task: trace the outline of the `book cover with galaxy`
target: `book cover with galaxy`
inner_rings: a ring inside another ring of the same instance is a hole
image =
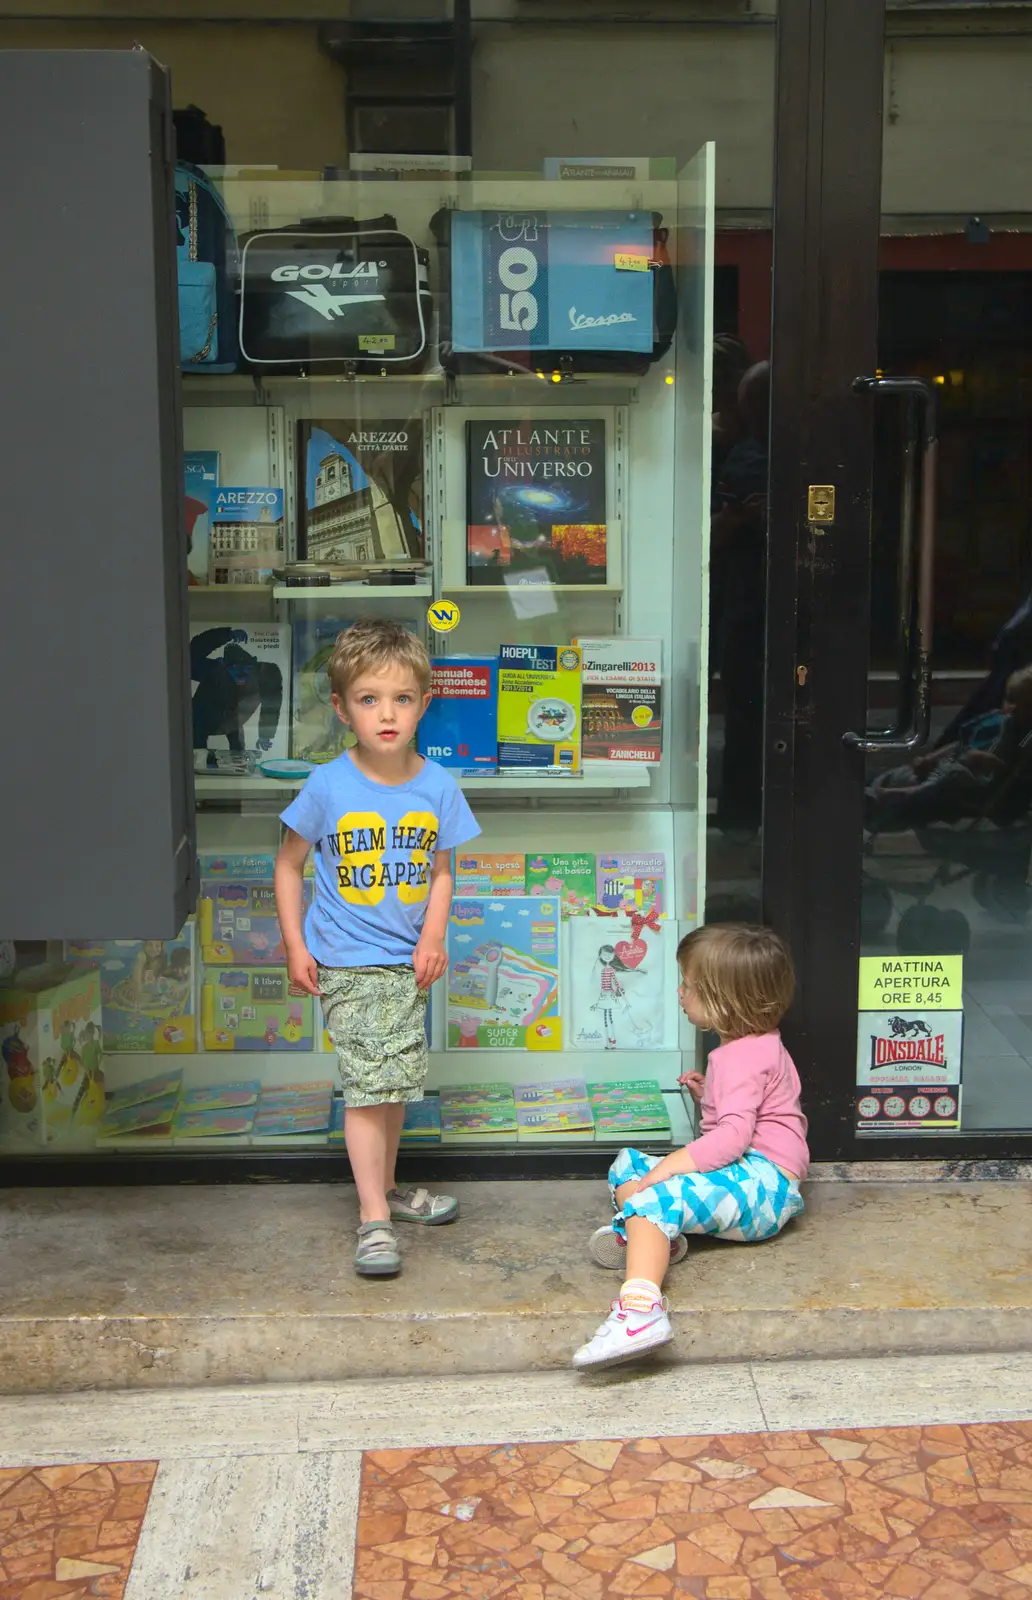
[[[472,421],[467,424],[468,496],[467,507],[467,572],[470,585],[499,585],[506,583],[605,584],[607,579],[606,426],[604,420],[559,418],[552,416],[524,420]]]
[[[369,563],[422,561],[424,557],[423,510],[423,426],[420,418],[386,419],[302,420],[298,426],[299,517],[298,540],[300,557],[318,562]]]

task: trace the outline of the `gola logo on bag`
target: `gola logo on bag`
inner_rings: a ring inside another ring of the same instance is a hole
[[[271,270],[270,277],[273,282],[286,282],[328,280],[342,281],[363,278],[377,278],[381,269],[386,269],[386,261],[367,261],[351,266],[338,262],[331,265],[314,263],[299,265],[295,263],[285,263]]]
[[[318,284],[302,290],[286,290],[289,297],[300,301],[328,321],[344,316],[350,307],[372,302],[383,302],[386,298],[384,294],[334,296],[324,284]]]

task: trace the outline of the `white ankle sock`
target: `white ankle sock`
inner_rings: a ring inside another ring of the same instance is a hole
[[[660,1287],[649,1280],[637,1279],[628,1279],[622,1286],[619,1297],[622,1308],[627,1311],[644,1313],[650,1311],[657,1302],[661,1301],[662,1295]]]

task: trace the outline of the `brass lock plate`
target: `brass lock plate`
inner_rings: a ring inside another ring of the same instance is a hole
[[[808,490],[808,522],[825,525],[833,523],[835,519],[835,503],[836,493],[834,485],[809,485]]]

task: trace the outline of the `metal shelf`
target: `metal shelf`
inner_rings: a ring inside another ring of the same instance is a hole
[[[299,587],[287,585],[276,585],[272,590],[273,598],[278,601],[309,604],[340,599],[364,599],[431,598],[434,590],[427,581],[410,584],[376,584],[357,581],[312,587]]]
[[[650,767],[640,763],[596,762],[585,762],[581,776],[559,777],[544,774],[460,777],[457,781],[465,792],[491,794],[556,794],[575,795],[585,790],[646,789],[650,786]],[[297,791],[306,780],[301,777],[287,779],[245,774],[224,776],[195,774],[195,792],[198,798],[253,798],[264,792]]]

